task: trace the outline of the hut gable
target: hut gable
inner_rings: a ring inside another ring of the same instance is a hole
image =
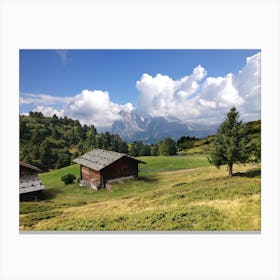
[[[130,177],[138,177],[138,164],[143,162],[127,155],[126,154],[103,150],[101,149],[95,149],[75,159],[74,158],[74,162],[81,165],[80,170],[81,184],[87,186],[95,188],[99,188],[104,187],[105,183],[111,180]]]
[[[40,169],[30,164],[20,161],[20,176],[28,175],[32,174],[36,174],[41,171],[40,170]]]

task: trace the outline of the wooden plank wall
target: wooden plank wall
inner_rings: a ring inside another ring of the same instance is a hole
[[[103,171],[104,180],[108,180],[116,178],[126,177],[129,176],[133,176],[137,177],[138,175],[138,162],[134,160],[129,158],[123,157],[110,165],[104,168]]]
[[[84,166],[81,166],[81,176],[82,174],[81,179],[83,180],[90,181],[98,183],[100,183],[101,179],[101,177],[100,172],[96,171]]]

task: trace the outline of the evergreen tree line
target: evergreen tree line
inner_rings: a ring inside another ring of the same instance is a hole
[[[155,144],[151,145],[145,144],[141,141],[133,142],[130,146],[129,153],[130,155],[135,157],[140,156],[157,156],[161,155],[166,156],[176,155],[177,151],[177,143],[172,138],[168,137],[164,139],[159,141]]]

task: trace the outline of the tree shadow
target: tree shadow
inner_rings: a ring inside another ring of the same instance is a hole
[[[34,192],[23,194],[20,195],[20,202],[38,202],[46,200],[50,200],[54,198],[60,193],[61,193],[61,190],[53,189],[45,189],[43,190],[38,192]]]
[[[140,176],[136,178],[138,179],[136,180],[145,182],[150,183],[155,183],[159,181],[159,179],[154,177]]]
[[[59,194],[63,192],[62,191],[58,189],[46,189],[42,191],[40,198],[40,200],[50,200],[54,198]]]
[[[250,178],[257,177],[261,176],[261,169],[253,169],[255,170],[250,170],[246,172],[238,172],[233,174],[233,176],[245,177]]]

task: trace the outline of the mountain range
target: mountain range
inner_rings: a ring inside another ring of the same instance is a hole
[[[111,133],[115,134],[119,134],[124,141],[130,142],[137,141],[141,141],[148,144],[152,144],[157,142],[157,141],[166,137],[170,137],[176,140],[183,136],[200,137],[205,137],[215,133],[219,125],[205,125],[190,123],[184,123],[178,119],[173,117],[153,117],[149,115],[142,116],[133,110],[132,112],[122,111],[119,113],[121,118],[113,122],[111,129]]]

